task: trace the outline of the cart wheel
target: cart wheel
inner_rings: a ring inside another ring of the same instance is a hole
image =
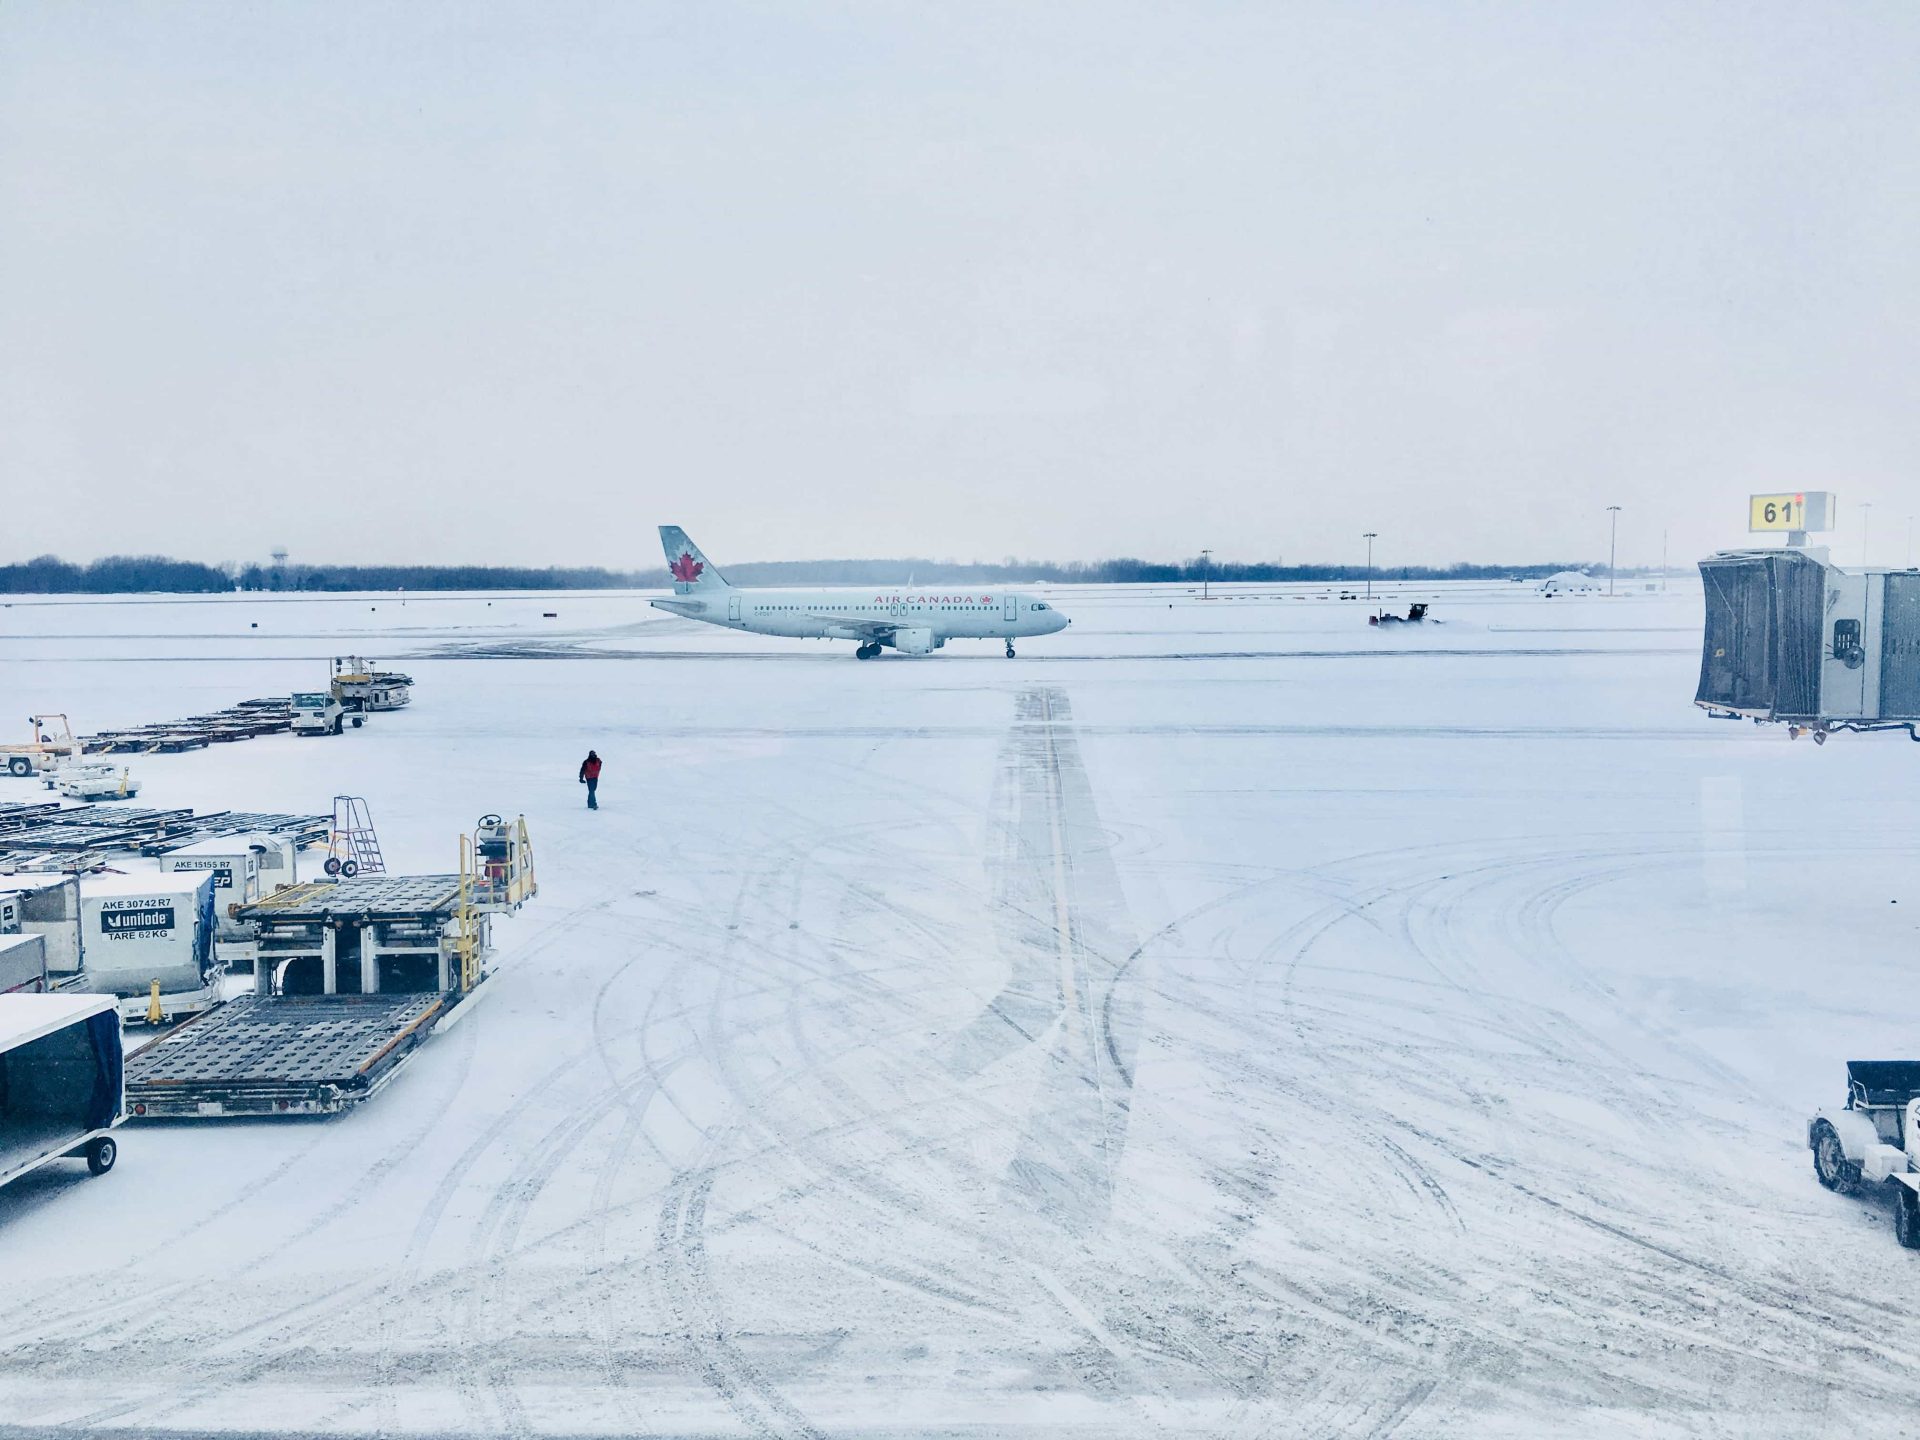
[[[360,867],[356,861],[349,859],[340,864],[340,874],[345,878],[352,878],[358,874]]]
[[[31,774],[31,762],[26,757],[16,756],[9,759],[9,770],[13,775],[23,777]]]
[[[117,1142],[110,1136],[102,1136],[95,1139],[88,1144],[86,1155],[87,1162],[90,1173],[97,1176],[105,1174],[112,1169],[117,1158]]]
[[[1860,1166],[1847,1158],[1842,1143],[1831,1124],[1823,1120],[1817,1123],[1812,1139],[1812,1144],[1816,1177],[1823,1186],[1837,1193],[1849,1194],[1857,1190],[1861,1179]]]
[[[1910,1249],[1920,1249],[1920,1193],[1903,1183],[1898,1188],[1894,1220],[1896,1236],[1903,1247]]]
[[[338,876],[342,870],[342,861],[337,857],[330,857],[323,863],[323,871],[329,876]]]
[[[364,716],[357,715],[352,718],[352,724],[354,728],[361,728],[364,723]]]

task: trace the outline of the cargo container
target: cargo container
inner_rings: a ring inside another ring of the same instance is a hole
[[[78,879],[71,875],[0,875],[0,935],[36,934],[43,938],[45,965],[51,980],[57,984],[78,975],[84,966]]]
[[[0,934],[0,994],[43,993],[48,989],[44,937],[36,934]]]
[[[82,876],[81,901],[84,989],[120,997],[120,1015],[129,1021],[152,1019],[157,985],[159,1019],[170,1021],[206,1009],[219,1000],[214,964],[213,878],[210,874],[107,874]]]

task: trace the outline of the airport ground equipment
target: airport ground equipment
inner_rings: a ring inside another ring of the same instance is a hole
[[[1872,1185],[1892,1192],[1895,1234],[1904,1247],[1920,1250],[1920,1061],[1852,1061],[1847,1064],[1848,1091],[1844,1106],[1819,1112],[1809,1123],[1807,1137],[1819,1183],[1839,1193],[1853,1193]]]
[[[38,934],[0,934],[0,994],[45,993],[49,988],[45,958],[46,950],[44,937]]]
[[[232,811],[218,811],[197,815],[189,808],[162,810],[115,806],[109,811],[51,803],[16,805],[0,802],[0,872],[71,870],[90,868],[113,854],[159,855],[213,837],[258,834],[284,839],[301,848],[324,841],[329,833],[328,816]]]
[[[81,973],[84,959],[79,883],[74,875],[0,875],[0,938],[25,935],[38,937],[42,944],[42,959],[50,986],[72,983]]]
[[[538,893],[533,853],[524,815],[509,823],[496,814],[487,814],[477,821],[474,831],[462,848],[462,869],[472,906],[485,913],[511,913]]]
[[[52,769],[78,758],[82,754],[81,744],[73,735],[66,716],[62,714],[29,716],[32,738],[29,742],[0,744],[0,767],[13,776],[26,777]]]
[[[327,875],[351,879],[358,875],[380,875],[386,872],[383,854],[367,803],[362,796],[336,795],[333,799],[332,821],[327,839],[328,855],[322,866]]]
[[[399,672],[378,670],[363,656],[334,657],[331,663],[331,691],[347,713],[397,710],[410,704],[412,677]]]
[[[183,1025],[130,1061],[129,1096],[135,1118],[331,1113],[364,1101],[388,1083],[417,1046],[468,1003],[484,977],[492,914],[511,907],[504,893],[482,909],[474,874],[359,878],[296,884],[239,909],[238,918],[253,928],[254,991]],[[516,854],[507,855],[509,892],[519,878],[532,885],[523,823],[508,828],[512,849],[528,858],[515,872]]]
[[[138,795],[139,782],[132,777],[128,768],[108,761],[79,760],[68,762],[48,777],[47,784],[65,797],[90,802],[130,799]]]
[[[285,997],[243,996],[181,1026],[129,1059],[126,1096],[132,1118],[209,1118],[239,1115],[304,1115],[337,1113],[369,1098],[391,1081],[415,1049],[447,1015],[455,998],[435,992],[390,995]]]
[[[214,952],[213,882],[211,874],[186,872],[175,874],[88,874],[79,878],[83,954],[82,985],[88,991],[117,997],[121,1018],[136,1023],[154,1018],[156,985],[158,1020],[171,1021],[212,1008],[220,999]]]
[[[364,722],[364,714],[348,715],[341,703],[330,691],[319,692],[296,692],[291,697],[291,711],[290,728],[295,735],[340,735],[348,723],[358,729]]]
[[[1788,724],[1792,735],[1811,734],[1818,743],[1835,731],[1903,728],[1920,741],[1920,570],[1869,570],[1847,572],[1828,562],[1821,552],[1792,548],[1722,552],[1701,561],[1706,616],[1696,704],[1717,715]]]
[[[445,992],[468,989],[479,980],[479,967],[463,975],[464,888],[459,874],[423,876],[360,876],[350,880],[306,882],[275,892],[239,909],[236,919],[255,928],[255,939],[232,947],[240,962],[253,961],[257,996]],[[482,962],[489,949],[488,913],[473,915],[476,958]]]
[[[92,1174],[105,1174],[117,1160],[117,1142],[112,1132],[125,1118],[121,1024],[110,997],[81,994],[0,995],[0,1187],[60,1158],[85,1158]]]
[[[81,738],[81,745],[87,754],[174,753],[289,731],[291,723],[290,700],[285,696],[248,700],[222,710],[177,720],[102,732]]]

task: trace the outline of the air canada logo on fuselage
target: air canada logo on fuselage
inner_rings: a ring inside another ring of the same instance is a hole
[[[669,567],[672,578],[681,583],[690,584],[697,580],[704,569],[704,564],[696,559],[688,552],[683,552],[681,556],[674,560]]]

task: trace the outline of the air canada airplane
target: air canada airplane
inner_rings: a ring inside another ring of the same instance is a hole
[[[912,656],[928,654],[955,638],[1003,639],[1007,658],[1015,656],[1015,638],[1057,633],[1071,622],[1046,602],[1031,595],[990,585],[956,585],[930,589],[902,590],[889,586],[800,590],[731,587],[680,527],[661,525],[660,533],[675,591],[673,598],[652,600],[653,607],[716,625],[755,634],[856,641],[855,658],[869,660],[888,647]]]

